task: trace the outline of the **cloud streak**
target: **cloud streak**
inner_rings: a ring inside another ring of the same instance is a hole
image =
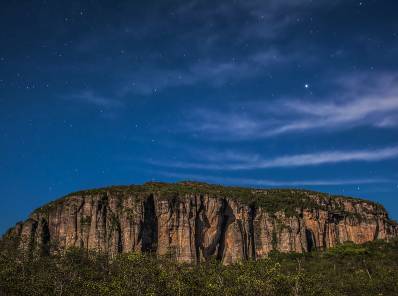
[[[120,95],[123,96],[129,94],[150,95],[165,89],[183,86],[191,86],[203,83],[212,87],[219,87],[231,82],[254,77],[263,72],[265,67],[269,67],[285,65],[292,60],[300,58],[297,54],[288,56],[273,48],[266,50],[256,51],[245,57],[238,60],[233,58],[228,59],[209,57],[191,63],[185,67],[181,67],[177,69],[163,68],[159,68],[154,65],[146,65],[146,68],[137,70],[129,78],[121,89]]]
[[[390,183],[394,182],[393,180],[380,178],[358,179],[346,179],[324,180],[319,179],[317,180],[280,180],[258,179],[244,178],[224,177],[204,175],[192,174],[185,174],[165,172],[158,172],[158,174],[171,178],[175,178],[181,180],[192,180],[224,184],[244,185],[259,186],[271,186],[275,187],[286,186],[294,187],[307,186],[334,186],[351,185],[374,184]]]
[[[251,155],[240,153],[216,153],[205,159],[201,162],[152,162],[152,164],[162,166],[189,169],[216,170],[226,171],[243,170],[248,170],[278,168],[300,167],[307,166],[315,166],[348,162],[373,162],[396,158],[398,157],[398,146],[379,149],[367,150],[335,151],[327,151],[303,154],[280,156],[273,158],[265,159],[257,154]],[[216,160],[218,157],[222,162]]]
[[[360,126],[370,126],[378,128],[390,128],[398,126],[398,89],[397,85],[398,75],[392,74],[380,74],[378,78],[370,75],[358,78],[347,77],[344,81],[342,77],[336,81],[338,90],[324,98],[320,97],[317,101],[307,98],[303,99],[291,98],[280,99],[263,103],[253,102],[240,105],[240,109],[233,106],[226,110],[204,109],[197,109],[194,117],[198,121],[185,123],[187,130],[201,133],[207,137],[212,136],[218,139],[240,140],[272,137],[289,133],[316,131],[328,132],[347,129]]]
[[[110,110],[114,110],[123,106],[124,105],[123,101],[120,100],[116,98],[106,97],[97,94],[93,91],[89,90],[86,90],[72,94],[62,96],[62,99],[76,102],[77,103],[89,105],[100,108]]]
[[[165,54],[154,51],[146,59],[143,67],[139,64],[135,64],[132,72],[130,66],[120,83],[120,96],[135,95],[151,95],[165,89],[203,84],[212,87],[219,87],[228,83],[267,74],[271,68],[277,68],[288,64],[293,61],[306,62],[312,61],[313,57],[299,47],[294,50],[270,46],[272,40],[285,34],[287,29],[297,23],[297,19],[306,14],[308,10],[325,9],[329,2],[323,0],[314,2],[310,0],[295,1],[291,0],[275,1],[240,1],[231,3],[231,1],[219,1],[210,6],[206,5],[201,1],[193,0],[178,4],[170,13],[174,18],[164,18],[165,11],[163,5],[155,5],[151,21],[147,20],[143,26],[139,26],[143,32],[139,36],[149,36],[160,31],[176,31],[173,37],[172,45],[178,44],[183,45],[188,49],[181,50],[184,46],[170,46]],[[104,35],[112,40],[107,44],[113,44],[114,35],[119,36],[121,29],[117,27]],[[196,24],[189,34],[176,30],[174,26],[182,27]],[[244,53],[226,54],[231,47],[236,48],[245,48]],[[136,38],[130,34],[137,30],[137,24],[129,29],[128,38]],[[172,66],[164,60],[174,60],[176,64]],[[196,57],[187,62],[187,56]],[[246,43],[257,44],[248,48]],[[103,41],[102,34],[98,41]],[[85,45],[81,47],[91,49]],[[114,68],[114,61],[110,66]],[[126,38],[124,33],[121,38]]]

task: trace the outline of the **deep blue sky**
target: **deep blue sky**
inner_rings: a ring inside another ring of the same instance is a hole
[[[173,181],[190,179],[207,182],[262,187],[298,187],[367,198],[383,203],[393,218],[398,219],[398,5],[397,0],[385,1],[268,0],[216,1],[183,0],[183,1],[3,1],[0,5],[0,234],[41,205],[72,191],[109,185],[140,183],[150,180]]]

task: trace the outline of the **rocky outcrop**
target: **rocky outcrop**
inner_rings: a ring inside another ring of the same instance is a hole
[[[78,247],[105,252],[112,256],[122,252],[145,252],[171,256],[182,262],[199,262],[215,258],[227,264],[242,260],[263,258],[274,249],[283,252],[308,252],[331,247],[346,241],[361,243],[377,239],[388,239],[398,235],[398,227],[395,222],[390,220],[383,207],[373,202],[349,198],[331,196],[320,193],[298,190],[257,190],[215,186],[206,184],[185,182],[174,184],[150,183],[138,186],[114,187],[75,193],[47,205],[33,212],[27,221],[18,224],[6,234],[4,239],[15,238],[18,248],[29,252],[43,254],[72,247]]]

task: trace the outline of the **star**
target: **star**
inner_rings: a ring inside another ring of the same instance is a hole
[[[309,84],[305,84],[304,86],[307,90],[309,88]]]

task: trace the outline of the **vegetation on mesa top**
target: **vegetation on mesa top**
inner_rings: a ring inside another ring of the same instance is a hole
[[[331,210],[342,213],[345,211],[340,201],[347,200],[356,203],[360,203],[365,202],[372,205],[379,212],[385,212],[384,207],[377,203],[363,199],[348,197],[331,195],[314,191],[299,189],[260,189],[217,185],[199,182],[186,181],[175,183],[149,182],[139,185],[114,186],[96,189],[85,190],[71,193],[36,210],[35,212],[42,212],[48,210],[72,196],[86,196],[100,194],[105,194],[109,192],[122,197],[126,195],[133,196],[137,198],[145,198],[148,194],[153,193],[162,198],[167,199],[182,198],[186,195],[202,195],[206,194],[213,197],[228,198],[233,200],[237,200],[248,205],[263,208],[270,213],[275,213],[281,210],[290,216],[297,215],[297,209],[307,208],[308,209],[320,209]],[[351,215],[353,213],[345,213]]]

